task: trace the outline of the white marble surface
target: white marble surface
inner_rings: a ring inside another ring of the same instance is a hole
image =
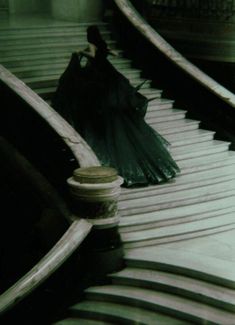
[[[235,230],[231,230],[229,231],[220,233],[205,237],[201,237],[201,238],[167,244],[164,245],[164,248],[169,248],[174,250],[179,251],[190,253],[194,253],[199,254],[205,257],[214,257],[220,259],[222,264],[223,260],[227,261],[231,261],[235,262]],[[235,212],[234,217],[235,219]],[[235,275],[235,269],[234,272]]]

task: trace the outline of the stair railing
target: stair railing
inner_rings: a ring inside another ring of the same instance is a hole
[[[100,164],[97,158],[94,153],[88,145],[76,131],[54,110],[40,97],[23,82],[14,75],[11,72],[1,65],[0,66],[0,80],[12,90],[16,94],[21,98],[36,112],[44,119],[66,144],[70,149],[81,167],[96,166]]]
[[[129,0],[114,0],[114,1],[120,10],[138,31],[160,51],[172,62],[179,67],[196,81],[202,85],[215,95],[220,98],[225,102],[232,107],[235,107],[235,95],[230,91],[221,85],[189,61],[177,51],[148,24],[145,19],[141,17],[141,16],[134,7]]]
[[[79,246],[82,241],[86,238],[91,229],[92,224],[83,219],[75,219],[71,217],[71,224],[69,228],[63,236],[51,250],[24,276],[0,296],[0,314],[4,313],[33,291],[53,273],[64,263]],[[0,64],[0,81],[9,87],[12,91],[23,99],[35,111],[49,124],[64,141],[70,149],[81,166],[87,167],[100,165],[99,164],[98,160],[92,150],[73,128],[55,111],[41,98],[20,80]]]
[[[0,296],[0,314],[2,314],[16,305],[20,301],[33,292],[36,288],[53,274],[72,254],[79,246],[82,242],[87,236],[91,229],[92,225],[84,219],[74,221],[66,232],[53,248],[24,276]]]
[[[1,65],[0,66],[0,82],[2,82],[24,101],[47,122],[71,150],[80,167],[74,173],[67,181],[74,203],[75,209],[75,213],[69,217],[70,226],[63,236],[49,252],[24,276],[20,279],[0,296],[0,314],[4,313],[13,307],[24,298],[30,294],[59,268],[72,254],[79,246],[88,235],[89,247],[93,244],[93,237],[98,235],[101,239],[95,246],[102,245],[103,249],[105,246],[102,242],[102,237],[109,233],[110,228],[113,234],[110,238],[111,242],[114,235],[117,243],[117,248],[110,248],[108,244],[105,257],[107,260],[107,252],[112,263],[108,263],[108,267],[103,271],[103,264],[108,261],[102,261],[102,254],[96,253],[96,248],[88,250],[102,267],[99,271],[101,276],[109,272],[110,273],[122,266],[122,247],[118,232],[118,226],[119,218],[117,214],[117,199],[120,193],[120,186],[122,183],[122,178],[117,175],[114,169],[110,168],[101,167],[97,157],[89,146],[71,126],[53,109],[41,98],[20,80]],[[93,266],[95,272],[98,270],[96,265]],[[87,219],[81,219],[82,216]]]

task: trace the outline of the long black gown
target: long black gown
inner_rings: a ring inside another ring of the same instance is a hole
[[[126,78],[114,68],[107,58],[107,53],[97,50],[95,58],[91,58],[86,66],[82,66],[80,62],[80,55],[73,53],[69,64],[67,68],[60,78],[58,86],[53,101],[52,105],[79,133],[87,142],[94,151],[102,164],[102,165],[116,168],[118,172],[124,179],[124,186],[137,186],[160,183],[168,180],[175,176],[179,172],[179,168],[172,158],[167,148],[168,144],[166,140],[162,137],[144,121],[144,116],[146,112],[148,102],[146,97],[141,94],[132,86],[127,78]]]

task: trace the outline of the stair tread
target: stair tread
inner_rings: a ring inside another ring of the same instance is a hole
[[[112,319],[113,323],[118,323],[121,321],[127,320],[131,321],[135,320],[135,323],[141,325],[153,325],[157,323],[159,325],[187,325],[188,323],[182,320],[178,320],[172,317],[159,313],[155,311],[148,310],[141,308],[141,306],[137,307],[124,304],[113,303],[105,301],[85,301],[75,305],[70,308],[71,312],[76,315],[82,312],[82,316],[85,312],[92,315],[106,315],[116,317]]]
[[[207,218],[213,216],[229,213],[234,211],[234,196],[226,196],[221,198],[218,198],[215,206],[215,201],[204,202],[196,203],[189,205],[174,207],[169,207],[164,209],[151,211],[149,212],[139,214],[135,214],[127,216],[121,218],[119,226],[121,231],[123,226],[136,225],[146,223],[160,223],[162,222],[166,224],[168,220],[168,224],[174,224],[173,219],[182,219],[187,218],[194,217],[194,219],[200,218],[199,216]]]
[[[87,319],[77,318],[68,318],[63,320],[62,320],[52,324],[53,325],[111,325],[111,323],[100,320]]]
[[[166,183],[166,186],[152,186],[146,189],[145,191],[129,192],[129,194],[127,194],[124,190],[119,199],[119,202],[124,202],[128,200],[139,199],[149,197],[153,197],[157,195],[166,194],[166,192],[169,196],[169,193],[174,192],[187,190],[199,188],[212,185],[215,184],[221,184],[221,183],[229,181],[235,178],[234,172],[231,171],[231,172],[226,175],[219,175],[217,176],[216,174],[208,179],[204,178],[208,175],[205,173],[201,175],[205,175],[203,179],[198,179],[198,177],[196,177],[189,182],[186,182],[177,184],[177,180],[181,177],[180,176],[174,181],[170,184]],[[234,169],[235,165],[233,165]]]
[[[193,188],[188,188],[176,191],[174,191],[169,197],[168,191],[156,194],[152,196],[147,193],[146,197],[129,199],[130,200],[119,201],[119,211],[120,211],[132,208],[136,208],[140,207],[160,204],[164,202],[172,202],[180,200],[186,200],[191,198],[203,196],[207,195],[209,196],[213,194],[219,193],[223,191],[229,191],[235,189],[235,178],[227,178],[224,180],[220,180],[219,182],[211,183],[197,187]]]
[[[139,305],[156,310],[163,310],[178,316],[184,317],[188,320],[199,321],[199,320],[208,321],[225,325],[231,325],[234,320],[234,314],[230,312],[219,310],[216,308],[192,301],[166,293],[159,292],[155,292],[151,290],[130,287],[128,286],[108,286],[96,287],[92,287],[86,290],[86,297],[93,299],[94,297],[97,299],[106,299],[110,301],[120,301],[125,302],[129,305],[132,304]]]
[[[198,253],[187,251],[187,248],[183,249],[169,249],[159,245],[157,251],[155,247],[139,248],[126,251],[125,257],[127,265],[132,267],[138,265],[138,267],[143,266],[147,268],[162,270],[188,276],[189,275],[195,278],[199,279],[230,288],[235,289],[235,274],[234,270],[235,266],[235,262],[227,260],[209,256],[203,254],[203,252]]]
[[[232,225],[231,229],[235,229],[234,211],[222,216],[217,216],[212,218],[195,220],[190,222],[171,225],[164,227],[150,229],[146,229],[132,232],[122,232],[121,237],[124,243],[130,242],[141,241],[153,238],[164,238],[176,236],[180,235],[191,234],[195,233],[209,229],[212,229],[230,225]]]
[[[195,279],[187,276],[155,270],[150,270],[142,268],[132,268],[128,267],[120,271],[109,276],[114,282],[114,284],[129,285],[137,285],[146,288],[174,293],[178,295],[188,297],[193,300],[206,302],[209,304],[215,304],[219,306],[227,308],[235,312],[235,289],[226,288],[217,284],[209,283],[199,279]]]

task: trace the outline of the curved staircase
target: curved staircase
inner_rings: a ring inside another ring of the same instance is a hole
[[[186,111],[174,106],[173,100],[162,97],[162,90],[151,88],[151,81],[146,81],[140,91],[149,98],[156,97],[149,105],[146,117],[147,122],[171,143],[171,152],[181,169],[181,175],[166,184],[135,189],[122,189],[119,205],[119,211],[121,216],[120,230],[125,250],[126,269],[109,276],[109,285],[88,288],[85,293],[85,300],[71,307],[65,320],[59,321],[56,325],[83,324],[187,324],[206,324],[235,325],[235,255],[232,248],[235,224],[235,153],[229,150],[229,143],[214,139],[214,132],[200,129],[200,122],[185,118]],[[32,27],[0,27],[1,36],[0,62],[42,97],[49,102],[55,90],[59,77],[64,70],[72,52],[85,46],[85,33],[87,24],[81,24],[61,22],[55,22],[46,26],[40,23]],[[138,68],[134,67],[121,50],[119,58],[109,57],[112,64],[128,78],[136,86],[145,80]],[[109,45],[113,47],[116,45],[106,23],[98,23]]]

